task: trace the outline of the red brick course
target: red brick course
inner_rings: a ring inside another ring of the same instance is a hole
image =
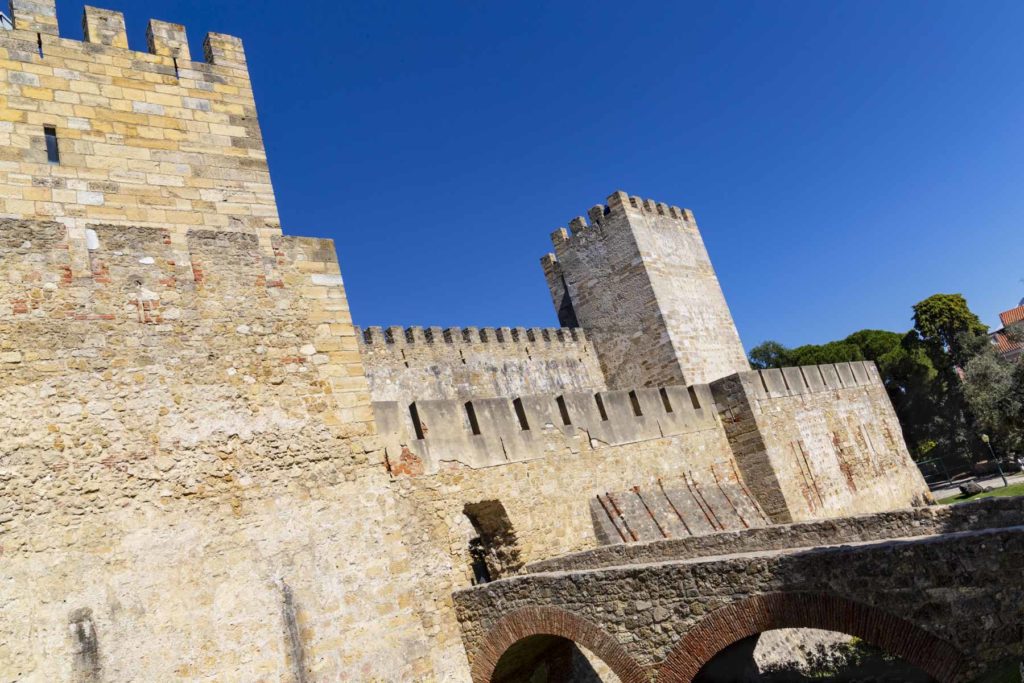
[[[832,595],[820,593],[773,593],[757,596],[730,604],[713,612],[687,632],[666,658],[659,670],[657,683],[689,683],[706,663],[726,647],[740,640],[765,631],[783,628],[814,628],[845,633],[859,638],[922,669],[941,683],[955,683],[961,680],[965,668],[963,655],[948,643],[905,620],[876,608]]]
[[[476,683],[489,683],[502,656],[511,646],[525,638],[536,635],[548,635],[566,638],[587,649],[602,660],[619,678],[622,683],[650,683],[650,674],[634,660],[617,640],[591,622],[561,609],[549,607],[525,607],[502,617],[482,640],[483,644],[475,654],[472,663],[472,680]]]

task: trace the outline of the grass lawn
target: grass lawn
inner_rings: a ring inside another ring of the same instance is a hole
[[[1000,485],[996,487],[991,491],[970,496],[961,495],[956,497],[941,500],[939,504],[952,504],[993,497],[1006,497],[1024,495],[1024,483],[1019,484],[1015,484],[1005,487]]]

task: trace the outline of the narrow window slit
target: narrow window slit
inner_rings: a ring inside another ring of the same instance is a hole
[[[48,162],[51,164],[60,164],[60,159],[59,147],[56,128],[52,126],[44,126],[44,133]]]
[[[37,44],[38,52],[40,59],[45,57],[44,53],[43,44],[41,36],[41,33],[37,33]]]
[[[513,407],[515,411],[521,430],[526,431],[530,430],[529,424],[521,398],[516,398],[513,402]]]
[[[639,400],[638,396],[635,390],[629,391],[629,397],[634,415],[637,417],[643,416],[643,414]]]
[[[602,421],[608,421],[608,416],[602,398],[600,394],[595,394],[595,401]]]
[[[566,426],[570,426],[571,422],[566,403],[563,396],[557,396],[556,401],[563,424]]]
[[[180,79],[180,73],[178,61],[176,57],[174,57],[173,60],[173,64],[176,78]]]
[[[473,435],[481,435],[481,431],[475,410],[472,401],[465,402],[465,409],[471,431]]]
[[[421,440],[425,438],[424,429],[419,416],[417,407],[415,403],[411,403],[409,409],[410,417],[412,421],[415,434],[417,439]]]
[[[688,392],[691,400],[692,406],[695,410],[701,409],[700,401],[699,400],[695,389],[692,385],[688,387]]]
[[[672,413],[673,409],[667,392],[666,388],[662,387],[659,391],[666,414],[667,413]]]

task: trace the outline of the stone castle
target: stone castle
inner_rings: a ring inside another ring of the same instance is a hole
[[[554,251],[541,261],[562,328],[355,328],[332,242],[286,235],[281,230],[242,43],[230,35],[208,34],[203,60],[193,60],[183,26],[151,20],[146,52],[130,48],[121,13],[85,7],[84,42],[60,38],[53,0],[11,0],[12,29],[0,31],[0,605],[0,675],[18,681],[217,681],[470,680],[479,632],[457,609],[453,593],[513,576],[576,551],[788,528],[780,526],[923,505],[930,495],[909,454],[877,369],[867,362],[752,372],[692,212],[618,192],[553,234]]]

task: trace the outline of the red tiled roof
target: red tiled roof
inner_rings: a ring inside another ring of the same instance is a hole
[[[1000,314],[1000,319],[1004,327],[1008,327],[1011,325],[1024,321],[1024,304],[1014,309],[1009,310]]]
[[[1020,350],[1024,347],[1024,343],[1012,340],[1002,329],[992,334],[992,338],[998,350],[1002,355]]]

